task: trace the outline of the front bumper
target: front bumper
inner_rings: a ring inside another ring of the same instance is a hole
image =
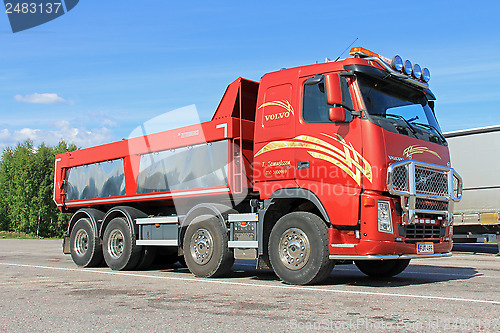
[[[392,255],[330,255],[328,259],[335,260],[386,260],[409,259],[432,258],[449,257],[453,254],[450,251],[445,253],[423,254],[414,254]]]

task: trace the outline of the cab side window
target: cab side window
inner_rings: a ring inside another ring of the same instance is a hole
[[[325,89],[324,79],[315,84],[304,84],[303,103],[303,119],[307,122],[330,122],[329,115],[329,108],[332,106],[328,104]],[[349,110],[353,110],[353,104],[347,81],[343,76],[341,79],[341,85],[343,97],[343,106]],[[348,122],[352,120],[352,116],[350,112],[347,112],[347,120]]]
[[[303,117],[306,122],[330,122],[328,114],[329,106],[326,98],[324,80],[322,80],[316,84],[310,85],[304,85],[303,104]]]

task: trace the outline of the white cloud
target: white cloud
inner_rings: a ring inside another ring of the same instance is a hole
[[[104,125],[106,125],[110,127],[114,127],[118,126],[118,123],[108,118],[107,118],[102,121],[103,126]]]
[[[14,96],[15,100],[21,102],[37,104],[57,104],[68,103],[72,104],[72,102],[68,101],[54,93],[43,93],[41,94],[37,93],[33,93],[35,94],[31,94],[23,96],[18,94]]]
[[[10,135],[10,133],[8,129],[3,129],[1,130],[0,131],[0,139],[6,137]]]
[[[0,129],[0,149],[11,146],[15,146],[19,142],[25,141],[27,139],[31,139],[36,146],[43,142],[52,146],[56,145],[60,140],[64,140],[68,143],[73,143],[77,146],[83,148],[110,142],[115,139],[111,130],[107,127],[95,128],[89,130],[84,127],[74,127],[67,121],[60,121],[55,124],[55,129],[52,130],[25,128],[18,130]]]

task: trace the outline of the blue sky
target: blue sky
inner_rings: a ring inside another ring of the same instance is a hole
[[[100,1],[82,0],[72,11],[48,23],[16,34],[11,33],[6,13],[0,13],[0,64],[0,149],[30,137],[38,144],[43,141],[54,145],[61,138],[83,147],[114,141],[126,137],[139,125],[165,112],[193,104],[197,107],[202,122],[210,119],[227,85],[239,76],[258,81],[266,72],[323,61],[326,57],[335,58],[357,37],[356,46],[362,46],[390,58],[398,54],[431,70],[431,88],[438,98],[436,109],[442,129],[446,131],[500,124],[500,33],[497,16],[500,5],[495,1],[423,1],[417,2],[377,1],[282,1],[212,2],[202,1],[176,2],[161,0],[114,0]]]

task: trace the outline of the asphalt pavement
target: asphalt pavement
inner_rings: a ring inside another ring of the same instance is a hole
[[[405,272],[394,278],[378,280],[365,276],[352,265],[337,265],[328,280],[324,284],[313,286],[289,286],[279,281],[271,270],[257,271],[252,261],[236,261],[231,276],[215,279],[197,278],[179,265],[160,267],[145,271],[116,272],[104,267],[86,269],[75,266],[69,255],[62,254],[61,242],[57,240],[14,240],[2,239],[0,243],[0,331],[5,332],[85,332],[89,331],[118,332],[290,332],[318,331],[349,332],[409,331],[430,332],[482,331],[487,332],[500,331],[500,256],[487,253],[456,253],[452,258],[415,259]]]

